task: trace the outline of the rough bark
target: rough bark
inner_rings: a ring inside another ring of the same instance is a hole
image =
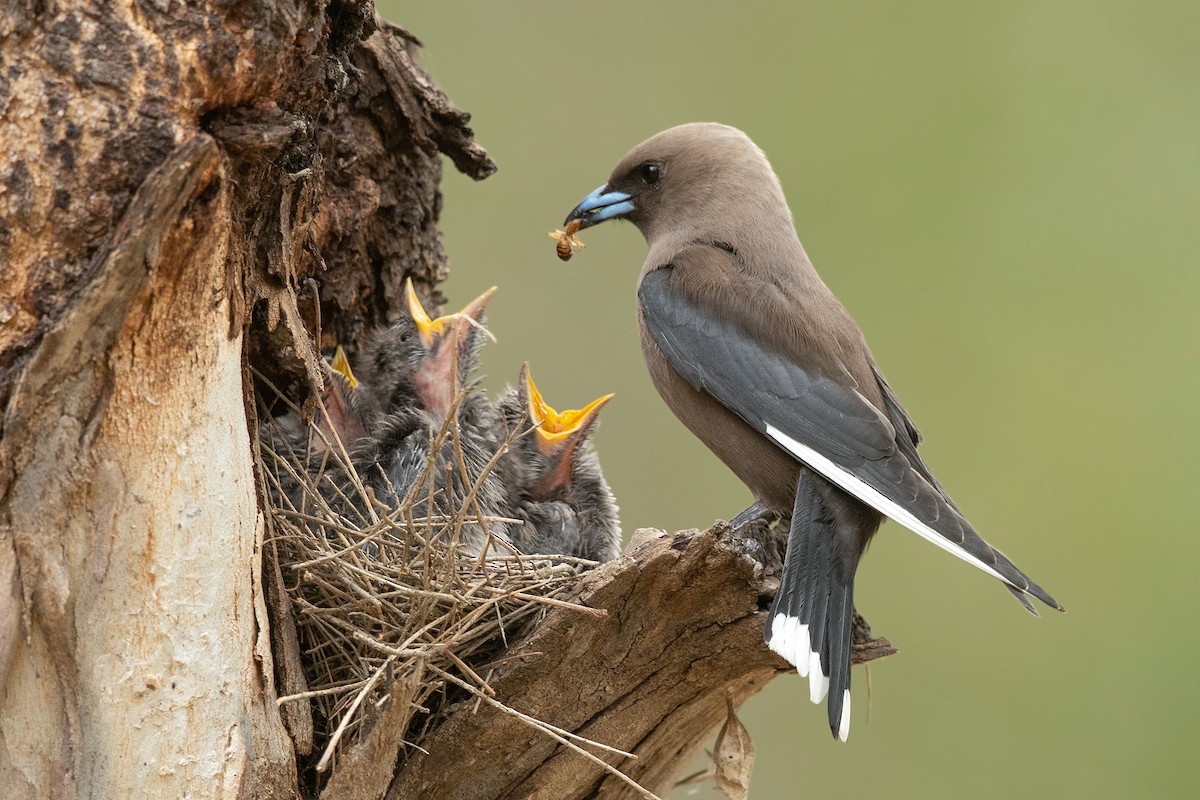
[[[371,2],[272,1],[216,4],[17,2],[0,19],[0,459],[0,776],[5,797],[123,796],[284,797],[299,794],[294,746],[275,704],[277,665],[286,688],[295,675],[295,651],[277,663],[271,647],[286,653],[287,619],[270,632],[262,574],[264,527],[253,464],[250,365],[269,373],[301,400],[319,383],[316,309],[327,334],[347,343],[395,306],[402,275],[429,286],[446,274],[437,222],[441,148],[479,177],[492,167],[457,113],[415,65],[412,42],[390,30],[377,34]],[[289,712],[288,722],[302,747],[304,716]]]

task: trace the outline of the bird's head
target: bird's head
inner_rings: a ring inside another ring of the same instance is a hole
[[[369,387],[381,409],[387,410],[414,403],[438,418],[445,418],[459,387],[463,385],[474,368],[485,334],[483,325],[486,306],[495,289],[491,288],[458,312],[435,318],[429,317],[409,278],[405,287],[407,314],[402,315],[393,325],[375,335],[363,351],[372,380]]]
[[[527,362],[522,368],[517,387],[501,405],[510,425],[519,432],[533,428],[528,434],[517,440],[516,449],[518,457],[525,461],[528,469],[529,493],[537,499],[545,499],[555,495],[570,481],[576,459],[586,446],[597,424],[599,412],[615,395],[609,394],[598,398],[581,409],[557,411],[546,403],[532,379]]]
[[[741,130],[717,123],[691,123],[666,130],[637,145],[614,168],[607,182],[583,199],[566,218],[566,224],[579,219],[581,230],[611,219],[625,218],[637,225],[651,246],[668,233],[686,235],[693,231],[704,231],[707,235],[718,234],[727,239],[738,236],[737,220],[752,220],[757,213],[781,214],[791,220],[778,180],[761,150]]]
[[[322,447],[318,448],[318,452],[324,452],[324,442],[339,442],[348,448],[364,436],[367,427],[374,416],[374,409],[370,398],[354,375],[343,349],[339,344],[330,363],[325,363],[325,383],[322,395],[322,409],[314,420],[323,435]]]

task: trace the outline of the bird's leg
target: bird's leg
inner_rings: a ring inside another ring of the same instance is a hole
[[[762,502],[756,501],[729,521],[730,528],[735,532],[746,526],[762,521],[770,523],[779,517],[778,513],[765,506]]]

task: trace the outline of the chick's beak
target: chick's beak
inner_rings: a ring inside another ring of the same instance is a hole
[[[411,279],[407,278],[405,290],[407,309],[417,328],[423,344],[426,350],[430,350],[439,337],[443,334],[449,323],[449,317],[441,317],[435,320],[430,318],[417,295]]]
[[[343,348],[339,344],[335,350],[333,358],[330,364],[331,369],[342,377],[350,389],[355,389],[359,387],[359,382],[354,375],[352,371],[347,357]]]
[[[406,289],[410,314],[417,326],[426,352],[412,378],[426,410],[443,418],[448,412],[459,386],[460,377],[469,371],[470,364],[463,365],[473,340],[470,327],[478,327],[487,333],[481,322],[487,304],[497,287],[491,288],[469,303],[461,311],[431,320],[418,299],[409,280]]]
[[[611,394],[600,397],[581,409],[558,412],[545,402],[533,381],[526,364],[522,371],[522,375],[528,398],[528,411],[531,421],[536,427],[536,434],[539,449],[544,453],[553,452],[581,433],[590,429],[599,412],[615,395]]]
[[[409,313],[417,327],[426,350],[432,350],[440,339],[455,331],[464,332],[466,327],[479,324],[488,302],[498,287],[492,287],[470,302],[461,311],[433,319],[428,315],[415,291],[411,278],[406,281],[406,300]]]
[[[473,321],[466,324],[479,324],[484,313],[487,305],[491,298],[498,289],[494,285],[469,303],[460,311],[455,316]]]

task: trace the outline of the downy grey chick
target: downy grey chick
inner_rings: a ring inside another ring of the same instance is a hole
[[[598,458],[588,445],[601,408],[612,398],[611,394],[599,398],[582,409],[557,412],[545,403],[532,380],[528,364],[523,365],[517,387],[508,389],[499,401],[502,431],[512,440],[499,465],[513,516],[525,524],[511,527],[510,538],[522,553],[574,556],[602,562],[617,558],[622,550],[617,503],[602,474]]]

